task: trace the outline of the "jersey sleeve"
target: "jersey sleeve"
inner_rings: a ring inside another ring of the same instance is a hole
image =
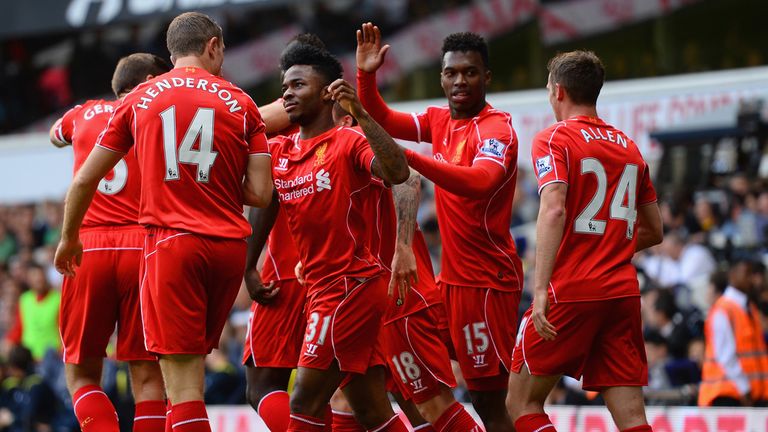
[[[73,138],[75,127],[75,121],[79,112],[80,112],[81,105],[77,105],[66,112],[61,118],[55,131],[56,136],[59,141],[72,145]]]
[[[477,124],[478,141],[475,155],[473,163],[482,160],[486,160],[491,161],[503,167],[505,171],[512,165],[516,163],[518,144],[516,135],[512,127],[511,116],[506,113],[495,113]]]
[[[640,186],[638,196],[638,205],[640,206],[653,203],[657,201],[657,197],[655,189],[650,179],[650,172],[648,165],[644,163],[643,175]]]
[[[248,107],[245,114],[244,124],[245,132],[245,139],[248,144],[248,150],[250,155],[262,155],[271,156],[265,131],[265,125],[256,105],[249,98],[247,103]]]
[[[538,190],[539,194],[546,185],[557,182],[568,184],[568,167],[564,144],[562,141],[567,136],[561,131],[562,125],[558,125],[553,128],[542,131],[537,134],[532,145],[532,159],[534,171],[538,182]]]
[[[110,118],[106,127],[99,136],[96,141],[96,145],[109,150],[121,153],[127,153],[134,144],[134,137],[131,129],[135,123],[133,107],[132,104],[126,96],[119,104]]]
[[[350,131],[349,138],[351,141],[349,146],[350,154],[354,164],[355,169],[372,174],[372,164],[375,156],[364,134],[354,129],[346,129]]]

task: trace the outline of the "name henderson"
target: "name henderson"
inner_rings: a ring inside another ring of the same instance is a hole
[[[141,102],[135,106],[144,109],[148,109],[150,102],[166,89],[174,87],[182,87],[193,88],[215,94],[228,106],[231,113],[241,110],[242,108],[227,89],[220,89],[220,84],[215,82],[209,84],[209,80],[190,78],[182,79],[184,78],[172,77],[174,78],[160,80],[153,83],[144,90],[144,93],[150,97],[140,96]]]

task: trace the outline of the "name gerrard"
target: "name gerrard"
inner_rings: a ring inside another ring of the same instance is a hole
[[[183,87],[195,89],[215,94],[228,106],[231,113],[241,110],[242,108],[229,90],[220,88],[220,84],[215,82],[209,84],[209,80],[190,78],[182,79],[174,76],[173,78],[156,81],[144,89],[144,93],[150,97],[140,96],[141,103],[136,104],[136,108],[148,109],[150,103],[166,89]]]

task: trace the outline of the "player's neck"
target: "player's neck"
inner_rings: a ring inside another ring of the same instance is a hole
[[[565,120],[570,119],[576,117],[584,117],[599,118],[595,106],[572,105],[562,110],[561,115],[561,119]]]
[[[483,98],[482,103],[481,103],[471,109],[459,111],[452,107],[449,107],[450,111],[451,119],[456,120],[464,120],[473,118],[479,115],[480,112],[486,107],[486,102]]]
[[[174,64],[174,68],[176,69],[188,67],[193,67],[203,69],[208,71],[202,59],[196,56],[187,56],[183,57],[177,58]]]
[[[328,114],[329,115],[319,115],[306,124],[300,125],[300,139],[310,139],[320,135],[335,127],[332,115]]]

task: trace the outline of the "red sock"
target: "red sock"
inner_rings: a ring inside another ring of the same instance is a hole
[[[309,416],[298,414],[291,414],[288,430],[290,432],[322,432],[325,427],[325,420]]]
[[[170,400],[166,400],[166,417],[165,428],[164,432],[173,432],[172,425],[172,414],[171,416],[172,409],[172,405]]]
[[[137,403],[135,407],[135,413],[133,427],[133,432],[164,432],[166,421],[166,405],[165,401],[155,400],[153,401],[145,401]]]
[[[454,402],[437,420],[434,425],[434,430],[440,432],[468,432],[481,431],[481,429],[475,421],[459,402]]]
[[[437,430],[429,423],[425,423],[423,424],[418,426],[414,426],[413,428],[414,432],[436,432]]]
[[[74,411],[80,425],[81,430],[85,432],[119,432],[119,425],[117,415],[113,405],[100,386],[94,385],[86,385],[77,390],[73,396],[73,401]]]
[[[173,405],[171,415],[173,432],[211,432],[210,424],[204,402],[202,401],[191,401]]]
[[[653,432],[651,426],[646,424],[647,425],[643,425],[630,428],[622,430],[621,432]]]
[[[339,411],[333,411],[332,416],[333,432],[365,432],[366,429],[358,423],[353,414]]]
[[[274,391],[264,396],[258,403],[257,412],[268,428],[272,432],[284,432],[288,430],[290,418],[289,396],[287,392],[283,391]]]
[[[403,423],[398,414],[395,414],[393,417],[384,423],[370,430],[369,432],[408,432],[407,426]]]
[[[556,429],[546,414],[538,413],[536,414],[529,414],[521,416],[516,420],[514,425],[517,432],[556,432]]]

